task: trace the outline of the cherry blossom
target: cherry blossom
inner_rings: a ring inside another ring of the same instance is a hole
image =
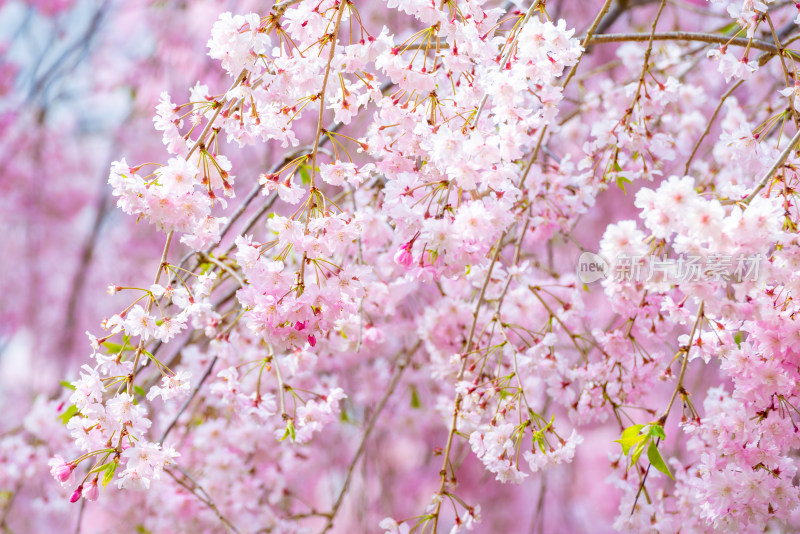
[[[9,531],[208,532],[516,532],[523,526],[540,532],[790,532],[799,529],[797,478],[800,410],[798,179],[797,7],[792,3],[745,0],[665,2],[394,1],[300,0],[266,6],[250,0],[151,3],[6,2],[0,9],[0,102],[4,248],[0,340],[0,404],[8,413],[0,427],[0,527]]]

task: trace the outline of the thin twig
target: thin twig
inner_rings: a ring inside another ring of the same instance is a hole
[[[487,270],[486,276],[481,287],[473,314],[473,318],[464,352],[461,356],[462,362],[456,379],[456,383],[460,382],[466,370],[469,353],[472,351],[475,331],[486,291],[490,281],[493,269],[498,259],[506,234],[505,230],[497,241],[492,259]],[[453,413],[444,452],[443,465],[440,474],[440,486],[437,492],[438,497],[433,514],[433,534],[436,534],[442,501],[446,486],[449,457],[451,451],[461,404],[463,397],[459,390],[455,396]]]
[[[82,529],[82,522],[84,510],[86,505],[86,500],[81,498],[81,502],[78,513],[78,517],[75,532],[75,534],[80,534]]]
[[[142,336],[137,347],[134,358],[131,372],[128,376],[127,383],[127,394],[133,397],[133,391],[134,381],[138,371],[138,366],[142,353],[144,352],[145,340],[144,336]],[[174,231],[170,231],[167,236],[153,284],[158,284],[161,274],[164,270],[165,265]],[[145,314],[149,314],[152,308],[155,298],[151,295],[145,308]]]
[[[596,31],[601,21],[609,9],[610,0],[606,0],[600,11],[593,21],[582,41],[582,45],[583,51],[571,69],[561,85],[562,92],[574,76],[581,61],[586,54],[594,32]],[[518,182],[518,187],[522,188],[524,185],[532,167],[537,158],[546,134],[548,127],[546,123],[539,133],[536,145],[532,153]]]
[[[766,185],[770,180],[779,167],[781,167],[800,141],[800,129],[794,136],[779,157],[759,182],[752,192],[744,199],[740,202],[746,205],[750,203]]]
[[[238,285],[243,289],[246,285],[243,279],[230,267],[221,261],[217,259],[210,255],[202,253],[197,254],[204,260],[216,265],[229,274],[233,278],[235,279]]]
[[[355,468],[365,449],[367,441],[373,429],[389,398],[395,390],[404,371],[410,363],[415,353],[422,343],[418,341],[413,348],[408,351],[408,355],[398,363],[393,376],[385,392],[368,421],[361,441],[354,457],[349,465],[343,486],[331,510],[328,515],[328,520],[321,534],[323,534],[333,527],[334,521],[346,494]]]
[[[683,382],[688,364],[689,354],[696,334],[700,324],[704,317],[704,301],[701,301],[698,310],[695,322],[692,328],[686,348],[683,357],[677,383],[666,409],[658,420],[662,427],[666,422],[667,418],[676,399],[679,393],[683,388]]]
[[[195,386],[189,396],[184,402],[174,417],[162,433],[158,441],[159,443],[163,443],[166,438],[176,424],[178,420],[188,407],[198,393],[200,389],[211,373],[219,357],[214,356],[207,367],[200,379]]]
[[[286,386],[281,373],[278,362],[273,353],[271,346],[270,347],[270,354],[272,358],[272,363],[275,369],[277,382],[278,382],[279,401],[281,416],[284,421],[291,419],[286,410],[285,397]]]
[[[784,50],[774,27],[771,17],[767,13],[765,16],[767,21],[775,44],[778,51],[778,55],[783,71],[786,88],[790,89],[794,87],[795,83],[789,80],[794,77],[787,67],[784,57]],[[796,129],[800,130],[800,119],[795,104],[795,97],[793,91],[788,98],[789,100],[789,108],[791,112]]]
[[[312,159],[310,181],[310,186],[311,194],[313,194],[315,187],[317,154],[319,149],[320,139],[323,129],[326,90],[332,62],[334,58],[338,34],[344,9],[347,3],[346,0],[340,0],[340,4],[337,11],[335,25],[332,34],[329,55],[323,78],[322,87],[318,97],[320,101],[317,125],[311,158]]]
[[[235,534],[239,534],[238,529],[225,517],[221,513],[209,495],[198,482],[193,479],[187,472],[179,467],[165,469],[165,472],[176,481],[176,482],[198,498],[205,505],[214,512],[217,517],[227,529]],[[179,479],[172,470],[178,471],[186,480]],[[186,481],[190,481],[193,486],[192,488]]]
[[[593,35],[603,18],[609,10],[612,0],[605,0],[604,4],[587,31],[582,43],[582,46],[585,50]],[[562,88],[566,86],[571,80],[575,74],[582,58],[584,56],[583,52],[570,70],[562,85]]]
[[[705,138],[709,133],[724,103],[731,94],[740,86],[744,83],[744,80],[740,80],[732,86],[723,94],[719,103],[708,121],[705,129],[695,144],[691,153],[685,165],[684,171],[684,175],[688,175],[691,163],[699,148]]]
[[[524,17],[519,25],[519,29],[499,63],[501,71],[505,68],[506,63],[513,52],[518,42],[521,33],[526,23],[530,18],[535,10],[539,7],[541,0],[534,1],[525,14]],[[489,94],[487,92],[483,97],[480,103],[474,118],[475,123],[474,126],[477,126],[479,118],[483,110],[488,99]]]

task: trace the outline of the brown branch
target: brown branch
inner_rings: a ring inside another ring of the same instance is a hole
[[[747,47],[773,53],[778,55],[779,50],[774,44],[754,39],[740,38],[736,37],[732,38],[722,35],[694,32],[675,31],[673,32],[661,32],[652,34],[653,41],[680,41],[703,42],[711,44],[730,45],[742,47]],[[623,34],[613,34],[595,35],[590,39],[589,44],[594,44],[620,42],[645,42],[651,40],[651,34],[647,33],[625,33]]]
[[[696,42],[743,47],[748,47],[777,55],[780,51],[774,44],[759,40],[736,37],[732,38],[722,35],[697,32],[675,31],[671,32],[657,32],[652,35],[653,41],[675,41]],[[583,37],[586,42],[586,46],[619,42],[649,42],[651,33],[621,33],[619,34],[599,34],[593,35],[587,40]],[[416,45],[410,45],[406,50],[417,50],[423,47]],[[449,43],[441,43],[440,49],[449,49]]]

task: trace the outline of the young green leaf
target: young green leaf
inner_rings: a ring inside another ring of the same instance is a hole
[[[306,165],[300,165],[298,169],[301,178],[301,182],[305,185],[311,184],[310,183],[310,176],[308,170],[310,167]]]
[[[741,28],[737,22],[732,22],[717,30],[722,34],[732,35]]]
[[[545,443],[544,437],[540,434],[542,433],[536,433],[541,435],[539,435],[534,437],[535,442],[537,443],[542,453],[546,454]]]
[[[662,426],[658,424],[651,424],[648,430],[648,434],[653,438],[657,438],[666,439],[666,436]]]
[[[659,452],[655,443],[656,442],[651,441],[649,446],[647,452],[648,459],[651,465],[663,473],[674,479],[668,467]]]
[[[414,408],[421,408],[421,402],[418,391],[417,391],[416,387],[412,386],[411,389],[411,407]]]
[[[104,473],[101,480],[101,483],[104,489],[113,478],[118,464],[116,461],[113,461],[108,463]]]
[[[633,183],[629,179],[623,176],[618,176],[616,182],[618,186],[623,192],[624,193],[626,193],[625,186],[626,183],[631,184],[629,183]]]
[[[72,417],[78,413],[78,409],[76,405],[73,404],[68,407],[64,413],[58,416],[58,418],[62,423],[62,424],[66,425]]]
[[[624,455],[628,455],[630,448],[634,446],[644,439],[644,436],[640,436],[639,433],[644,425],[640,424],[629,426],[624,430],[619,440],[614,440],[615,442],[620,443]]]
[[[124,350],[132,350],[126,346],[123,350],[123,345],[107,341],[100,344],[108,350],[108,354],[116,354],[120,352],[124,352]]]
[[[631,455],[630,462],[630,466],[632,466],[638,462],[640,456],[649,442],[651,443],[650,438],[645,435],[640,436],[640,440],[637,444]]]
[[[295,432],[295,428],[291,419],[287,419],[287,427],[283,436],[278,441],[284,441],[288,436],[294,443],[296,434]]]

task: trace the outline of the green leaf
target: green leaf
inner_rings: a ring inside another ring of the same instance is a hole
[[[283,437],[280,438],[279,441],[284,441],[288,436],[294,443],[296,437],[295,428],[292,419],[287,419],[287,427]]]
[[[644,439],[646,437],[638,435],[644,425],[640,424],[636,425],[633,425],[627,428],[623,431],[619,440],[614,440],[615,442],[620,443],[624,455],[628,455],[630,448],[634,446]]]
[[[717,30],[722,34],[732,34],[739,29],[739,26],[737,22],[732,22]]]
[[[76,390],[76,386],[75,386],[71,383],[67,381],[60,381],[60,384],[64,387],[71,390]]]
[[[301,177],[301,182],[306,185],[309,185],[311,180],[310,181],[310,176],[308,171],[309,167],[310,166],[304,165],[300,165],[298,169],[298,171]]]
[[[666,439],[666,436],[662,426],[658,424],[650,424],[648,431],[648,435],[654,438]]]
[[[630,466],[632,466],[638,462],[640,456],[644,450],[648,442],[651,442],[649,437],[645,436],[641,436],[640,439],[632,453],[630,459]]]
[[[119,344],[114,343],[107,341],[106,341],[102,343],[102,346],[108,350],[108,354],[118,353],[122,351],[123,350],[123,346]]]
[[[626,182],[628,184],[632,183],[630,180],[623,176],[618,176],[616,180],[618,187],[624,192],[622,193],[626,193],[625,186]]]
[[[647,452],[648,459],[651,465],[663,473],[674,479],[656,446],[655,442],[651,441],[649,446]]]
[[[135,385],[133,387],[134,392],[142,397],[144,397],[146,396],[146,392],[145,391],[141,386]]]
[[[62,423],[62,424],[66,425],[72,417],[78,413],[78,409],[76,405],[73,404],[68,407],[64,413],[58,416],[58,418]]]
[[[109,463],[102,464],[91,469],[88,474],[97,473],[101,473],[99,472],[105,471],[112,462],[107,462]]]
[[[742,336],[742,332],[741,331],[737,331],[734,336],[734,340],[739,348],[741,349]]]
[[[421,401],[417,390],[416,387],[412,386],[411,389],[411,407],[416,409],[421,408]]]
[[[104,489],[113,478],[118,464],[116,461],[113,461],[108,463],[102,478],[101,482]]]

